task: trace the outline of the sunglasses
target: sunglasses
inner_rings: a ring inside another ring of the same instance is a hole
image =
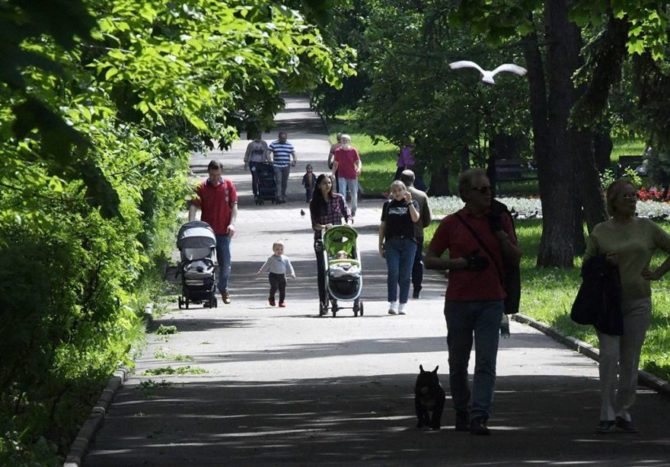
[[[490,192],[491,190],[491,186],[484,186],[480,187],[472,187],[471,189],[472,191],[476,191],[482,194],[485,194]]]

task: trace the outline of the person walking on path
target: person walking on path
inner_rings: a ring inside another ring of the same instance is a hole
[[[316,177],[313,172],[312,164],[307,164],[306,168],[306,172],[302,179],[302,184],[305,189],[305,193],[306,201],[308,204],[311,200],[316,186]]]
[[[297,162],[294,146],[287,141],[287,133],[283,131],[278,133],[278,139],[271,143],[269,147],[273,155],[272,159],[275,175],[277,191],[277,203],[286,203],[286,192],[291,166],[295,166]]]
[[[216,249],[219,266],[218,288],[222,296],[222,302],[229,305],[231,301],[228,286],[231,269],[231,250],[230,246],[232,238],[235,234],[235,226],[238,210],[238,198],[236,188],[231,180],[223,178],[223,167],[220,162],[213,160],[208,165],[208,178],[200,183],[196,189],[196,197],[192,199],[189,209],[189,221],[195,220],[197,209],[201,210],[201,220],[208,223],[212,228],[216,236]]]
[[[337,192],[339,182],[337,172],[333,170],[334,159],[335,151],[341,147],[342,143],[341,139],[342,137],[342,133],[336,133],[336,142],[330,146],[330,148],[327,162],[328,168],[332,171],[335,178],[335,183],[334,188]]]
[[[387,296],[389,304],[388,313],[393,315],[397,314],[404,315],[409,293],[410,277],[416,250],[415,225],[420,219],[419,206],[418,202],[412,199],[412,195],[402,181],[394,181],[390,187],[391,199],[386,201],[383,206],[379,234],[379,254],[386,259],[387,267]]]
[[[314,248],[317,266],[317,280],[321,314],[327,304],[328,295],[325,289],[325,272],[326,266],[323,252],[324,248],[322,240],[322,232],[334,225],[341,225],[344,218],[345,222],[350,222],[351,216],[343,195],[333,192],[333,182],[331,176],[326,174],[320,174],[317,178],[316,184],[317,189],[310,203],[310,211],[312,226],[314,233]]]
[[[286,290],[286,275],[289,274],[293,279],[297,278],[295,272],[289,258],[284,255],[284,245],[282,241],[277,241],[272,244],[273,253],[258,271],[256,275],[267,272],[270,284],[270,289],[268,301],[270,306],[275,306],[275,294],[279,290],[279,302],[278,306],[282,308],[286,306],[285,300]]]
[[[269,155],[270,151],[266,142],[262,140],[260,134],[256,134],[251,142],[247,146],[244,158],[244,167],[245,169],[249,168],[252,178],[252,189],[254,197],[258,197],[258,185],[259,183],[257,166],[260,164],[269,162]]]
[[[338,191],[346,198],[347,188],[351,197],[351,212],[352,218],[355,217],[358,199],[358,178],[361,172],[362,165],[359,153],[357,149],[351,145],[351,139],[349,135],[343,134],[341,138],[342,143],[341,147],[335,150],[332,173],[337,174],[338,180]]]
[[[450,270],[444,310],[447,327],[447,342],[449,355],[450,387],[456,415],[455,431],[469,431],[477,436],[491,434],[486,424],[490,415],[494,391],[500,326],[504,308],[505,293],[497,270],[503,271],[503,261],[518,263],[521,255],[511,217],[505,213],[494,216],[490,214],[492,195],[490,182],[482,169],[471,169],[462,172],[459,178],[459,194],[465,205],[461,210],[443,219],[430,244],[425,259],[425,264],[428,269]],[[473,341],[473,333],[476,357],[472,394],[468,385],[468,363]],[[445,250],[449,250],[449,258],[441,258]]]
[[[406,186],[413,199],[417,201],[419,206],[420,222],[414,222],[415,238],[417,247],[412,268],[411,279],[413,287],[413,298],[418,299],[422,288],[423,274],[423,253],[424,229],[430,225],[432,219],[432,215],[428,201],[428,197],[426,193],[414,187],[415,175],[412,170],[404,170],[401,174],[400,179]]]
[[[415,160],[412,152],[414,148],[414,146],[409,139],[409,138],[404,141],[403,145],[398,154],[397,163],[397,168],[396,172],[394,176],[394,180],[401,180],[401,175],[404,170],[412,170],[415,165]]]
[[[601,394],[600,422],[597,427],[597,433],[609,433],[618,430],[631,433],[638,432],[632,421],[630,410],[635,400],[640,353],[651,318],[651,280],[659,280],[670,268],[670,256],[657,268],[651,271],[649,264],[654,252],[659,249],[670,254],[670,236],[651,220],[636,217],[637,190],[628,180],[618,180],[609,186],[606,193],[608,212],[612,218],[595,226],[588,240],[584,260],[603,254],[609,262],[618,266],[621,283],[623,326],[623,334],[619,336],[598,332],[599,346],[599,370]]]

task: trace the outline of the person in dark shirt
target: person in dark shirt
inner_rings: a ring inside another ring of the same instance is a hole
[[[334,225],[341,225],[343,217],[346,222],[350,222],[351,218],[350,212],[342,195],[333,192],[333,181],[330,175],[325,174],[321,174],[317,177],[316,184],[316,190],[310,203],[310,211],[312,226],[314,233],[314,247],[317,265],[317,276],[318,290],[321,307],[320,308],[323,313],[328,299],[325,288],[325,271],[326,267],[323,252],[322,231],[326,230]]]
[[[410,278],[416,250],[415,223],[420,220],[419,206],[403,182],[395,180],[390,186],[391,199],[387,200],[383,207],[379,235],[379,254],[387,260],[387,296],[389,304],[388,313],[393,315],[398,314],[404,315],[409,294]]]

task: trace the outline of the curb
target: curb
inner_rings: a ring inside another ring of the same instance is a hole
[[[565,336],[555,329],[522,314],[515,314],[511,316],[513,320],[530,326],[545,334],[567,347],[596,361],[599,361],[599,353],[598,349],[585,342],[570,336]],[[638,370],[638,383],[653,389],[663,395],[670,395],[670,382],[658,377],[643,370]]]
[[[99,399],[92,409],[88,418],[79,431],[71,447],[63,467],[79,467],[88,448],[96,433],[104,421],[105,415],[113,399],[116,392],[126,379],[129,372],[128,368],[119,368],[109,380]]]
[[[102,426],[108,409],[111,404],[116,393],[127,379],[130,371],[127,367],[122,367],[113,373],[95,405],[93,406],[87,419],[80,429],[75,439],[71,445],[70,450],[62,467],[80,467],[89,447],[97,432]],[[154,304],[150,303],[145,306],[144,315],[146,322],[145,328],[150,325],[153,319],[153,312]]]

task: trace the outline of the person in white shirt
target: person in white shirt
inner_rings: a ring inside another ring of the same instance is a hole
[[[278,306],[282,308],[286,306],[285,300],[286,280],[286,275],[289,274],[293,279],[297,278],[289,258],[283,254],[284,250],[284,244],[280,241],[275,241],[272,247],[273,251],[273,255],[269,257],[260,269],[258,270],[257,275],[267,272],[270,284],[270,292],[268,302],[270,306],[275,306],[275,294],[279,290],[279,302]]]

